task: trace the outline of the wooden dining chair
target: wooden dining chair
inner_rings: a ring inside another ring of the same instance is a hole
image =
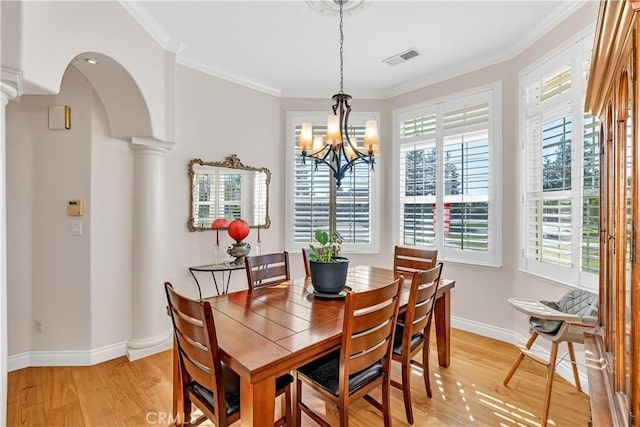
[[[405,410],[408,423],[413,424],[414,420],[411,401],[411,390],[410,381],[412,364],[421,367],[427,396],[432,397],[429,372],[429,342],[432,316],[443,263],[439,263],[436,267],[425,271],[417,271],[413,273],[409,297],[404,319],[397,322],[395,332],[392,359],[402,363],[402,383],[391,379],[391,385],[403,391]],[[412,359],[420,351],[422,351],[422,363]]]
[[[245,257],[245,268],[247,275],[249,290],[252,291],[261,287],[275,285],[291,278],[288,252],[286,252]]]
[[[394,251],[394,264],[393,268],[396,273],[412,273],[415,271],[422,271],[431,269],[436,266],[437,258],[437,250],[433,250],[395,246]]]
[[[310,248],[302,248],[302,254],[305,271],[305,277],[307,278],[311,277],[309,259],[310,254],[311,250]]]
[[[174,327],[175,342],[179,352],[179,366],[184,409],[184,422],[191,424],[192,403],[204,413],[193,423],[197,425],[208,419],[214,422],[217,427],[227,426],[240,419],[240,377],[221,361],[213,315],[210,303],[206,301],[189,299],[175,292],[171,284],[166,281],[165,288],[170,311]],[[294,379],[291,375],[287,374],[276,379],[276,396],[283,395],[282,416],[273,424],[279,426],[291,424],[291,400],[290,385]]]
[[[318,424],[328,427],[329,423],[302,401],[302,382],[337,405],[340,415],[340,426],[345,427],[349,425],[348,405],[362,397],[382,412],[385,427],[391,425],[390,402],[390,370],[392,343],[402,287],[403,278],[399,277],[388,285],[364,292],[348,292],[346,297],[343,320],[343,331],[340,349],[326,355],[302,367],[297,370],[295,418],[296,425],[300,425],[302,410]],[[382,402],[375,400],[366,393],[382,385]]]

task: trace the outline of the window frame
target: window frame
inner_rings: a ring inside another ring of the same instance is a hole
[[[287,224],[294,224],[294,208],[295,203],[294,190],[294,181],[295,177],[294,162],[302,161],[301,157],[296,155],[295,128],[303,122],[308,122],[325,126],[329,113],[325,111],[286,111],[285,149],[286,171],[285,216]],[[371,241],[367,243],[350,243],[346,242],[342,244],[342,253],[347,254],[378,254],[380,238],[379,214],[380,162],[381,157],[377,156],[374,171],[370,172],[370,212],[369,221],[371,232]],[[290,252],[300,252],[302,248],[307,248],[311,242],[295,242],[294,237],[294,231],[292,227],[285,227],[285,249]],[[354,124],[364,125],[367,120],[375,120],[380,124],[380,112],[359,112],[352,111],[349,117],[349,123]],[[383,156],[386,148],[382,147],[381,151]],[[348,180],[348,173],[344,180]],[[312,161],[307,158],[307,162]]]
[[[585,123],[584,102],[586,87],[585,73],[589,71],[585,64],[591,56],[593,29],[587,28],[566,43],[520,71],[518,86],[519,124],[518,135],[521,140],[519,158],[520,202],[518,219],[520,217],[519,236],[519,271],[563,285],[597,291],[598,287],[598,274],[582,270],[582,252],[584,196],[584,129]],[[571,267],[564,266],[532,259],[527,256],[527,222],[525,217],[527,213],[527,185],[530,183],[526,174],[528,162],[528,123],[536,116],[566,107],[568,102],[571,110],[571,145],[572,165],[571,190],[564,190],[570,192],[571,208],[571,226],[574,231],[571,237]],[[545,75],[561,68],[563,64],[571,64],[571,92],[563,92],[554,103],[527,106],[527,90],[534,82],[542,79]]]
[[[438,250],[439,259],[449,262],[498,268],[502,266],[502,103],[502,82],[498,81],[484,85],[398,109],[393,111],[393,136],[394,148],[393,159],[394,169],[393,188],[395,205],[399,206],[401,202],[399,187],[401,180],[401,147],[400,126],[402,121],[412,116],[416,117],[435,112],[439,115],[436,119],[435,141],[436,145],[436,217],[435,231],[436,241],[435,246],[418,246]],[[482,252],[469,249],[458,249],[444,247],[444,223],[436,219],[444,217],[444,205],[445,201],[444,188],[444,144],[447,136],[444,132],[444,113],[462,106],[486,101],[489,105],[489,119],[488,130],[489,148],[488,153],[489,163],[488,202],[489,218],[488,222],[489,232],[488,250]],[[400,240],[400,221],[402,220],[399,209],[393,209],[393,243],[399,245],[403,245]]]

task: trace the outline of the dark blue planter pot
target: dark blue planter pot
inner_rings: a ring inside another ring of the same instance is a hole
[[[348,259],[344,258],[336,258],[334,262],[328,263],[322,263],[314,261],[310,261],[310,273],[313,286],[316,292],[328,294],[338,294],[345,286],[348,269]]]

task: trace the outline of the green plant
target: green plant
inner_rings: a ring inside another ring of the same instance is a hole
[[[335,231],[329,235],[326,231],[320,230],[315,230],[315,240],[318,242],[319,246],[309,245],[311,250],[309,258],[312,261],[324,263],[328,263],[333,262],[334,258],[341,255],[341,248],[342,238],[340,234]]]

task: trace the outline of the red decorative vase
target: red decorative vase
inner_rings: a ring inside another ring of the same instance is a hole
[[[241,219],[237,219],[233,221],[228,225],[228,233],[230,237],[237,241],[241,241],[248,236],[250,229],[249,224],[245,221]]]

